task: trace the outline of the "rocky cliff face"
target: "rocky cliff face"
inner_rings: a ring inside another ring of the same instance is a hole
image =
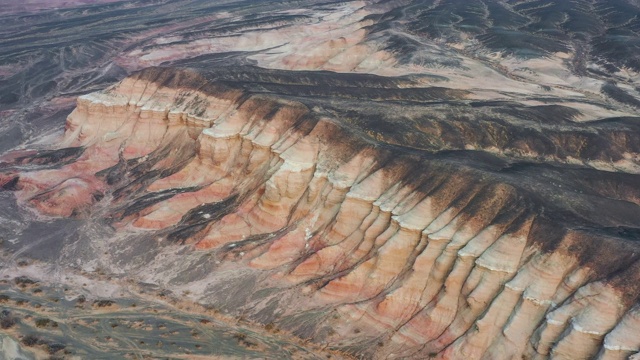
[[[418,99],[402,108],[412,132],[399,128],[396,105],[381,105],[374,101],[344,99],[342,86],[324,78],[310,90],[330,94],[323,98],[251,91],[256,85],[229,81],[215,73],[153,68],[130,77],[104,91],[80,97],[65,126],[64,138],[51,150],[13,152],[3,158],[2,187],[14,191],[20,203],[49,216],[100,217],[122,233],[152,236],[162,245],[208,255],[198,266],[217,275],[216,282],[234,283],[249,294],[227,298],[198,281],[200,301],[224,306],[262,323],[272,323],[318,342],[328,342],[355,355],[379,358],[581,358],[621,359],[640,351],[638,301],[640,294],[640,244],[634,229],[640,216],[636,169],[638,141],[636,124],[621,118],[615,128],[606,123],[587,128],[568,119],[562,127],[516,129],[516,125],[539,113],[568,111],[552,107],[488,105],[472,106],[467,92],[406,84],[398,88],[384,79],[352,75],[363,85],[349,95],[376,92],[380,98],[430,95],[458,110],[446,117],[433,101]],[[249,269],[263,279],[247,287],[244,276],[223,271],[226,265]],[[493,113],[504,114],[498,129],[475,130]],[[597,170],[592,165],[597,160],[620,169],[618,173]],[[588,150],[590,139],[604,142],[595,155]],[[463,147],[494,147],[496,156]],[[265,88],[283,86],[275,73]],[[506,160],[505,152],[520,153],[521,161]],[[615,165],[615,159],[626,159],[628,166]]]

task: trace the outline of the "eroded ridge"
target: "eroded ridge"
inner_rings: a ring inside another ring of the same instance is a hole
[[[196,251],[212,251],[225,261],[237,261],[266,273],[283,288],[293,289],[303,300],[281,304],[282,312],[274,312],[270,320],[277,322],[289,315],[322,310],[326,315],[317,324],[306,325],[305,334],[315,341],[329,342],[352,353],[383,358],[547,358],[586,358],[621,359],[640,351],[638,303],[640,277],[639,244],[633,241],[632,226],[638,219],[637,194],[608,174],[601,180],[621,186],[612,199],[582,183],[550,195],[532,193],[536,179],[503,174],[486,165],[498,160],[457,161],[459,157],[429,153],[377,141],[327,112],[290,97],[254,93],[186,71],[151,69],[137,74],[104,91],[80,97],[76,110],[68,117],[64,137],[54,151],[18,151],[5,156],[0,181],[5,189],[14,190],[20,203],[49,216],[89,216],[106,218],[121,232],[152,232],[166,240]],[[622,209],[627,215],[577,216],[582,197],[597,198],[603,209]],[[574,207],[557,207],[575,196]]]

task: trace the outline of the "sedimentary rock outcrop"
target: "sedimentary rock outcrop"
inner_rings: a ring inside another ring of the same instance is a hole
[[[459,107],[459,118],[439,119],[438,108],[419,99],[405,106],[406,122],[422,119],[442,128],[438,134],[397,130],[393,112],[371,101],[364,105],[343,99],[339,87],[317,84],[330,100],[250,91],[255,85],[223,81],[214,73],[153,68],[137,74],[104,91],[80,97],[77,107],[67,120],[64,137],[53,150],[9,154],[3,158],[2,187],[13,190],[21,203],[49,216],[87,216],[97,211],[121,232],[151,232],[168,243],[177,243],[195,251],[213,250],[213,261],[236,261],[267,273],[275,282],[301,296],[297,301],[279,304],[283,312],[268,315],[269,321],[280,322],[286,315],[312,313],[320,309],[324,315],[303,331],[313,340],[330,342],[352,353],[384,358],[547,358],[586,358],[621,359],[640,351],[638,313],[640,250],[634,231],[640,216],[636,169],[638,140],[632,134],[638,130],[624,119],[617,128],[595,125],[587,128],[568,119],[563,128],[547,128],[522,135],[514,123],[540,111],[562,111],[530,105],[512,113],[509,107],[494,107],[473,119],[464,115],[468,93],[441,88],[408,87]],[[470,132],[488,114],[499,111],[504,114],[499,136],[488,140],[481,131]],[[624,158],[629,162],[618,174],[597,170],[593,164],[597,160]],[[603,144],[595,155],[578,150],[593,132]],[[493,140],[496,156],[463,148],[474,142],[480,149]],[[437,137],[448,151],[435,151],[427,140]],[[523,162],[506,159],[502,154],[519,151]],[[418,96],[392,90],[379,97]],[[365,86],[350,95],[374,91],[375,86]],[[625,139],[624,156],[614,139]],[[385,78],[354,78],[380,84]],[[377,111],[377,119],[367,118],[373,109]]]
[[[640,262],[640,128],[639,21],[637,0],[570,1],[377,1],[219,2],[191,0],[88,3],[74,0],[35,16],[0,13],[5,30],[0,33],[0,151],[17,148],[0,156],[0,188],[14,192],[19,207],[32,212],[24,220],[0,211],[0,236],[12,262],[21,254],[33,254],[62,268],[92,271],[102,267],[126,279],[158,284],[214,308],[365,358],[585,358],[618,359],[640,355]],[[47,256],[36,252],[45,231],[56,234]],[[41,8],[43,1],[30,1],[7,8],[9,12]],[[32,219],[45,222],[41,230],[28,230]],[[2,204],[13,210],[13,198],[2,193]],[[55,132],[67,118],[63,136]],[[74,223],[56,226],[60,218]]]

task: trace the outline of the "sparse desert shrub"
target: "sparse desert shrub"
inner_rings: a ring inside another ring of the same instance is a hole
[[[38,345],[40,342],[41,344],[41,340],[39,337],[29,334],[31,335],[27,335],[24,337],[23,338],[21,342],[26,346],[31,347]]]
[[[239,344],[240,344],[247,348],[251,348],[257,346],[257,344],[252,342],[248,340],[246,334],[241,333],[237,333],[233,335],[233,338],[237,340]]]
[[[111,300],[97,300],[95,301],[94,301],[93,305],[99,307],[107,307],[111,306],[115,304],[115,302]]]
[[[59,343],[54,342],[45,340],[33,334],[25,335],[21,340],[22,344],[28,347],[32,347],[42,345],[48,354],[52,355],[66,348],[66,345]],[[50,359],[60,358],[62,357],[50,357]]]
[[[0,328],[3,329],[8,329],[12,327],[16,324],[16,319],[12,317],[6,317],[8,318],[4,318],[0,319]]]
[[[47,352],[50,354],[55,354],[55,353],[65,349],[67,347],[63,344],[57,343],[50,343],[52,344],[47,344]]]
[[[57,322],[54,321],[49,319],[43,318],[38,318],[40,319],[36,319],[35,323],[36,327],[41,328],[50,327],[54,327],[54,328],[58,326]]]
[[[0,314],[0,328],[3,329],[8,329],[12,327],[16,324],[17,320],[8,310],[3,310]]]
[[[19,276],[21,277],[16,277],[14,280],[15,284],[21,287],[25,287],[28,285],[32,285],[37,283],[37,281],[31,279],[25,276]]]

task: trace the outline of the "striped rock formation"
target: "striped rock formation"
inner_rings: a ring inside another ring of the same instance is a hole
[[[261,322],[274,322],[316,342],[324,342],[360,357],[386,358],[509,359],[513,358],[622,359],[640,352],[640,244],[636,227],[640,218],[640,190],[637,185],[638,148],[637,124],[621,118],[614,128],[606,123],[586,127],[570,120],[572,112],[561,106],[486,104],[469,105],[470,93],[453,89],[391,84],[385,78],[353,77],[363,84],[349,96],[377,94],[379,100],[399,99],[401,105],[345,98],[333,80],[317,80],[315,92],[324,92],[324,99],[289,94],[281,73],[273,73],[271,86],[282,91],[254,91],[256,84],[226,81],[215,73],[153,68],[136,74],[103,91],[79,97],[77,108],[68,117],[63,138],[50,150],[12,152],[4,156],[0,184],[15,193],[20,204],[49,216],[99,217],[122,233],[152,235],[164,241],[158,246],[178,246],[190,252],[210,252],[212,263],[230,262],[267,276],[265,282],[288,293],[267,316],[260,307],[245,307],[242,314]],[[528,126],[531,117],[567,117],[562,126]],[[286,319],[318,313],[322,315],[304,326]],[[480,124],[499,112],[503,117],[497,130]],[[252,291],[252,303],[266,298],[259,284]],[[598,170],[599,163],[618,168],[617,172]],[[585,150],[590,142],[600,144],[597,150]],[[434,102],[445,102],[449,111]]]

